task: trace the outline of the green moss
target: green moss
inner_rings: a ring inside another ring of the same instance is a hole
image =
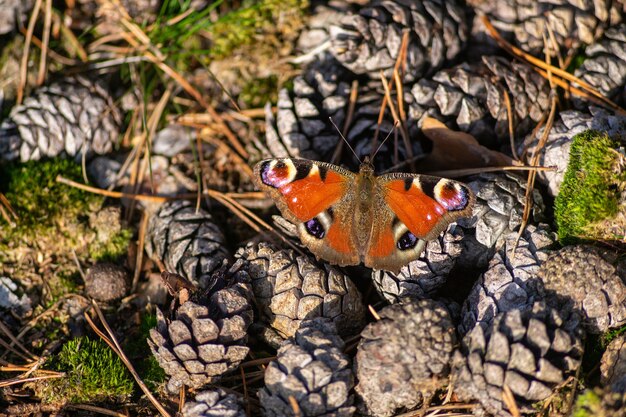
[[[151,390],[154,390],[165,381],[166,374],[152,354],[145,354],[150,351],[147,341],[150,329],[156,327],[157,322],[155,314],[146,313],[142,316],[140,325],[137,331],[137,334],[127,338],[124,350],[133,363],[139,375]]]
[[[78,271],[71,273],[67,272],[63,272],[47,278],[46,282],[46,286],[48,290],[45,302],[45,307],[48,308],[50,307],[63,296],[70,293],[79,293],[79,287],[82,283],[82,279]]]
[[[224,14],[208,30],[212,37],[213,44],[211,50],[211,55],[215,58],[223,58],[228,56],[241,46],[253,44],[258,36],[266,32],[275,32],[279,26],[287,28],[291,25],[298,25],[298,21],[302,19],[308,6],[308,0],[264,0],[258,1],[244,0],[241,7]]]
[[[59,175],[77,181],[82,181],[81,166],[70,159],[58,159],[42,161],[34,161],[23,163],[12,163],[0,165],[0,192],[4,193],[19,217],[17,228],[11,229],[5,222],[0,222],[0,246],[2,240],[9,241],[13,236],[25,234],[31,236],[36,236],[45,230],[49,230],[60,216],[79,216],[87,211],[94,204],[101,204],[103,198],[57,182],[55,178]]]
[[[605,413],[599,414],[597,413],[601,411],[601,399],[594,391],[588,390],[583,393],[577,397],[571,417],[600,417]]]
[[[605,134],[590,130],[574,136],[570,152],[570,160],[560,192],[555,201],[555,217],[558,229],[559,239],[564,243],[568,244],[580,239],[587,239],[599,238],[590,232],[594,225],[604,220],[614,218],[619,211],[620,197],[618,184],[626,181],[625,173],[619,170],[621,156],[616,150],[618,143],[612,140]]]
[[[239,99],[244,103],[247,108],[256,108],[263,107],[268,102],[276,103],[278,98],[278,80],[276,76],[272,76],[265,78],[251,80],[244,85],[240,94]]]
[[[610,330],[605,333],[602,338],[603,347],[605,348],[617,337],[626,332],[626,325],[619,328]]]
[[[69,340],[63,347],[59,355],[50,362],[52,369],[67,373],[63,378],[46,380],[40,394],[44,402],[65,402],[76,403],[114,401],[126,401],[133,393],[134,383],[130,374],[117,355],[103,342],[99,340],[92,340],[86,337]]]
[[[89,255],[92,260],[98,262],[100,261],[105,262],[115,262],[126,255],[133,233],[132,229],[123,229],[111,237],[111,239],[105,242],[94,241],[89,247]]]

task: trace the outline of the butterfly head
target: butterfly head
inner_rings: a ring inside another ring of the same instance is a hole
[[[359,174],[373,175],[374,173],[374,166],[369,156],[365,156],[363,160],[360,164]]]

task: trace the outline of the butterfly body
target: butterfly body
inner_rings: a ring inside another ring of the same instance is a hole
[[[428,241],[436,238],[450,223],[458,218],[470,215],[475,196],[468,187],[458,182],[441,178],[411,174],[396,173],[377,176],[368,160],[362,164],[357,174],[331,164],[311,160],[282,158],[261,161],[254,167],[255,179],[259,187],[273,198],[284,217],[296,224],[301,241],[317,256],[333,264],[344,265],[355,265],[362,262],[368,267],[396,272],[410,261],[418,258]]]

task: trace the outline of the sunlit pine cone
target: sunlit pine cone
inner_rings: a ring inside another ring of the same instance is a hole
[[[569,161],[569,156],[571,143],[574,136],[587,130],[592,129],[605,133],[617,140],[626,141],[626,117],[612,114],[603,109],[590,107],[586,113],[573,110],[560,112],[556,119],[547,139],[545,146],[541,151],[540,158],[538,164],[542,166],[554,166],[557,170],[539,171],[536,176],[546,184],[548,193],[553,196],[558,195]],[[543,135],[544,127],[534,135],[528,135],[518,151],[519,155],[525,152],[526,160],[530,160],[538,141]]]
[[[486,15],[492,23],[505,38],[512,39],[514,43],[530,54],[543,57],[544,43],[544,34],[547,39],[548,46],[552,48],[555,43],[561,54],[569,53],[584,44],[591,44],[600,37],[606,28],[618,24],[623,18],[624,6],[618,0],[601,0],[590,2],[581,2],[577,0],[497,0],[493,1],[469,0],[468,4],[478,12]],[[554,43],[552,42],[550,33],[554,35]],[[553,49],[552,56],[556,53]]]
[[[256,304],[260,312],[262,321],[285,338],[293,336],[303,320],[321,317],[329,319],[335,324],[340,335],[344,336],[357,334],[365,324],[365,309],[359,292],[348,276],[326,263],[314,261],[311,257],[297,254],[292,249],[279,249],[268,243],[262,242],[239,249],[236,256],[247,261],[243,267],[250,274]]]
[[[185,402],[182,412],[182,417],[247,417],[243,407],[241,398],[220,388],[212,388],[207,390],[198,392],[193,400]]]
[[[605,259],[601,251],[591,246],[583,245],[566,247],[552,254],[543,264],[538,272],[538,278],[542,281],[543,295],[548,303],[561,311],[572,310],[581,315],[586,330],[591,333],[603,333],[609,329],[624,326],[626,322],[626,286],[609,260]]]
[[[611,341],[602,357],[600,368],[602,385],[614,392],[626,393],[626,335],[621,334]]]
[[[303,320],[300,327],[293,337],[283,342],[276,355],[276,359],[268,364],[265,373],[265,386],[258,394],[265,417],[282,417],[291,416],[314,417],[318,416],[333,417],[348,417],[354,414],[352,389],[354,385],[354,378],[350,365],[349,357],[343,353],[344,343],[338,335],[334,325],[328,320],[318,318],[313,320]],[[292,401],[296,403],[301,414],[297,414]]]
[[[429,0],[418,2],[407,0],[377,0],[362,8],[355,14],[349,14],[342,19],[339,25],[331,26],[332,52],[343,65],[358,74],[368,74],[375,79],[379,79],[381,69],[387,77],[391,76],[400,50],[403,33],[407,30],[409,35],[406,57],[406,67],[403,81],[411,81],[433,72],[455,58],[463,49],[469,31],[463,6],[455,1]]]
[[[498,314],[490,323],[475,326],[462,340],[461,352],[455,353],[454,372],[456,393],[461,401],[478,400],[482,408],[491,414],[504,417],[510,417],[509,408],[503,403],[504,385],[510,389],[519,410],[523,413],[531,413],[537,410],[532,406],[552,394],[554,388],[575,374],[581,362],[583,348],[582,333],[577,316],[562,316],[560,312],[547,306],[542,302],[537,302],[530,308],[522,310],[515,309]]]
[[[509,233],[517,231],[522,222],[525,202],[526,182],[523,178],[509,173],[485,173],[477,176],[472,180],[468,182],[468,186],[474,191],[476,198],[472,217],[459,219],[456,223],[464,229],[467,235],[473,232],[477,245],[473,245],[471,252],[466,250],[461,254],[460,261],[466,264],[470,263],[479,268],[486,266],[493,253],[503,246]],[[530,222],[539,222],[544,220],[543,212],[544,208],[543,199],[538,191],[533,190],[533,207]],[[466,236],[465,241],[470,242],[470,237]]]
[[[79,158],[85,153],[89,156],[93,154],[104,154],[110,152],[117,141],[120,133],[121,116],[110,94],[99,82],[95,82],[83,77],[66,78],[35,90],[32,96],[26,98],[22,104],[13,108],[8,118],[4,120],[0,126],[0,160],[17,160],[26,161],[61,155]]]
[[[589,46],[585,50],[585,54],[586,58],[580,67],[575,71],[575,76],[586,82],[596,89],[606,97],[620,104],[624,104],[626,100],[625,88],[626,84],[626,24],[622,24],[607,29],[602,38],[597,42]],[[582,109],[588,107],[588,103],[582,99],[574,97],[576,107]]]
[[[534,302],[543,299],[537,276],[540,266],[548,257],[556,241],[556,235],[545,225],[541,224],[537,226],[529,224],[517,242],[517,232],[509,232],[505,240],[505,244],[496,253],[489,263],[488,269],[481,275],[472,288],[462,307],[461,320],[459,327],[459,334],[464,335],[471,331],[478,323],[488,324],[499,313],[530,308]]]
[[[23,25],[34,3],[34,0],[0,0],[0,35],[8,34],[16,29],[16,25],[18,21]]]
[[[469,133],[482,143],[489,146],[508,146],[509,131],[508,122],[509,116],[506,104],[505,91],[509,97],[514,123],[514,132],[517,137],[523,136],[533,129],[542,117],[550,103],[549,97],[550,89],[547,80],[534,71],[529,65],[495,56],[484,56],[481,61],[470,64],[464,63],[451,68],[441,70],[429,78],[423,78],[412,85],[408,117],[413,120],[420,120],[426,115],[431,115],[447,124],[451,128]]]
[[[446,306],[432,300],[405,301],[388,306],[379,311],[380,320],[368,324],[361,334],[361,340],[358,345],[354,368],[358,382],[355,390],[360,401],[357,405],[361,413],[369,416],[384,417],[393,416],[398,409],[411,409],[417,407],[432,396],[436,390],[447,384],[451,358],[457,342],[455,329]]]
[[[463,249],[461,242],[464,236],[463,229],[451,224],[444,233],[435,240],[428,243],[424,252],[420,258],[411,262],[402,268],[398,274],[383,270],[372,270],[372,281],[378,293],[390,303],[395,303],[406,297],[416,299],[432,297],[433,293],[446,282],[448,275],[455,265],[458,257]]]
[[[178,307],[169,319],[157,308],[157,327],[150,330],[149,346],[160,365],[170,377],[167,387],[169,391],[175,393],[183,385],[196,389],[216,381],[224,374],[236,368],[247,355],[249,350],[247,346],[247,330],[253,320],[252,295],[248,273],[239,269],[240,264],[236,264],[229,270],[225,267],[213,274],[211,288],[206,291],[202,290],[193,294],[190,299]]]
[[[195,206],[189,201],[174,201],[163,205],[151,218],[148,225],[145,248],[149,256],[162,262],[169,271],[175,272],[205,289],[211,276],[230,255],[225,246],[225,238],[219,226],[215,224],[211,215],[203,209],[196,210]]]

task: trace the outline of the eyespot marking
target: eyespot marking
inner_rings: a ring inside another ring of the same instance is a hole
[[[308,233],[312,236],[318,239],[323,239],[326,233],[325,229],[321,222],[317,218],[313,218],[305,223],[305,228]]]
[[[414,234],[407,230],[398,240],[397,242],[397,246],[399,250],[408,250],[412,249],[417,245],[418,241],[417,237]]]
[[[449,211],[461,211],[467,208],[470,201],[470,195],[467,187],[449,180],[442,179],[437,185],[434,190],[437,201],[445,208]]]
[[[294,164],[287,160],[279,160],[277,161],[267,161],[262,164],[260,171],[261,180],[264,184],[274,188],[279,188],[293,181],[294,177],[296,174]]]

